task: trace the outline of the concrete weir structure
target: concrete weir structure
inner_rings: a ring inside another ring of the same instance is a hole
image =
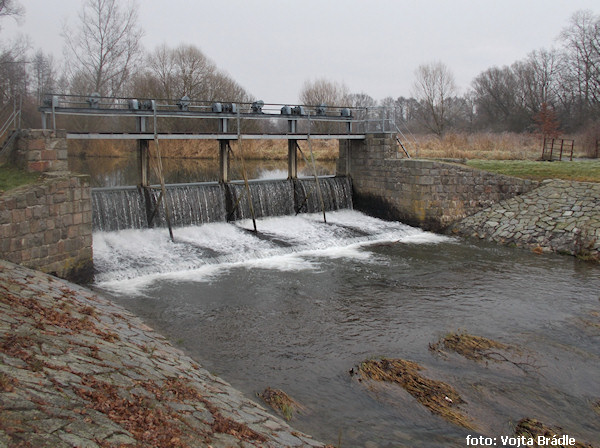
[[[459,164],[403,158],[398,158],[398,144],[393,133],[367,134],[364,140],[340,140],[340,151],[337,168],[338,174],[347,174],[352,178],[354,207],[371,215],[385,219],[397,220],[432,231],[444,231],[452,224],[472,214],[497,202],[526,192],[537,186],[537,182],[475,170]]]

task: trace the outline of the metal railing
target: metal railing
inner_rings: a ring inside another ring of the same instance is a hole
[[[22,105],[21,100],[14,99],[13,105],[7,105],[0,113],[0,155],[2,155],[10,146],[16,137],[21,126],[21,109]]]
[[[404,154],[409,157],[408,146],[413,144],[407,137],[396,120],[396,110],[386,107],[361,107],[317,105],[293,105],[260,101],[248,102],[222,102],[194,100],[186,96],[178,100],[116,97],[103,97],[93,94],[88,96],[59,94],[46,94],[39,109],[42,114],[42,127],[56,129],[58,116],[117,117],[119,131],[111,135],[126,134],[133,138],[140,134],[154,134],[158,125],[162,131],[160,138],[178,138],[177,133],[185,134],[180,138],[205,138],[226,138],[230,134],[239,138],[295,138],[298,134],[304,138],[332,139],[353,138],[364,138],[364,134],[377,133],[394,134]],[[102,120],[96,120],[88,125],[96,131],[95,138],[106,138],[110,131],[97,131],[102,125]],[[189,125],[181,124],[175,125],[173,119],[200,119],[205,121],[204,127],[193,124]],[[83,133],[67,129],[76,138],[89,138]],[[137,117],[137,122],[127,122],[127,117]],[[115,119],[109,123],[115,129]],[[258,125],[252,123],[263,122]]]

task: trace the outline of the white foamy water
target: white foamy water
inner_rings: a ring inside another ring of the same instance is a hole
[[[154,282],[166,279],[192,281],[207,281],[235,266],[290,271],[317,269],[319,265],[318,258],[344,258],[368,260],[372,255],[368,248],[371,243],[394,242],[401,244],[435,244],[450,239],[444,236],[434,234],[396,222],[383,221],[352,210],[341,210],[327,214],[327,223],[323,222],[322,214],[305,214],[297,216],[274,217],[257,220],[258,235],[251,232],[253,225],[251,219],[232,223],[216,223],[174,229],[175,241],[170,241],[167,229],[128,230],[113,232],[95,232],[94,237],[94,261],[97,269],[96,282],[100,287],[120,292],[140,293]]]

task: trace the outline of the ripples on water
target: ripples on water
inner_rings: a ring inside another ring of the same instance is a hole
[[[281,388],[310,410],[292,421],[293,426],[335,445],[341,433],[342,446],[415,447],[464,447],[466,434],[478,434],[454,426],[433,415],[404,392],[391,388],[369,390],[351,378],[348,371],[364,359],[376,356],[399,357],[419,362],[426,368],[424,375],[455,385],[467,403],[465,407],[484,436],[512,435],[513,425],[523,417],[534,417],[550,425],[561,425],[568,434],[591,443],[599,443],[600,417],[592,411],[592,404],[600,399],[600,329],[583,325],[583,320],[600,320],[594,313],[600,312],[600,276],[598,268],[564,256],[538,256],[522,250],[480,245],[424,232],[398,223],[380,221],[351,210],[329,213],[327,225],[318,214],[258,220],[259,236],[249,232],[251,222],[209,224],[204,226],[175,229],[175,243],[170,242],[165,229],[94,234],[97,285],[183,347],[207,368],[250,396],[269,387]],[[529,375],[505,364],[480,365],[456,356],[441,357],[430,352],[427,347],[445,334],[459,329],[521,347],[539,369]]]

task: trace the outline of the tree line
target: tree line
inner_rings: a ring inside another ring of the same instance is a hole
[[[299,103],[313,105],[324,103],[333,106],[377,107],[381,106],[393,108],[396,120],[415,132],[433,133],[441,136],[450,131],[530,132],[553,120],[564,133],[580,131],[600,123],[600,17],[589,11],[578,11],[571,17],[557,38],[558,48],[534,50],[524,59],[507,66],[490,68],[477,75],[466,92],[460,95],[452,71],[440,60],[419,66],[415,71],[413,87],[410,96],[388,97],[377,101],[365,93],[353,93],[342,83],[325,79],[307,80],[300,90]],[[140,28],[137,8],[134,3],[125,4],[116,0],[84,0],[75,26],[63,28],[65,63],[59,66],[54,57],[39,50],[33,54],[26,39],[0,40],[0,108],[13,102],[15,98],[25,98],[24,114],[35,122],[38,114],[34,112],[44,93],[53,91],[83,95],[95,92],[107,97],[180,98],[186,95],[190,98],[209,101],[251,102],[254,98],[228,74],[221,70],[196,45],[184,44],[174,47],[163,45],[151,51],[144,50],[140,42],[145,32]],[[18,0],[0,0],[0,27],[3,19],[21,19],[24,13]]]

